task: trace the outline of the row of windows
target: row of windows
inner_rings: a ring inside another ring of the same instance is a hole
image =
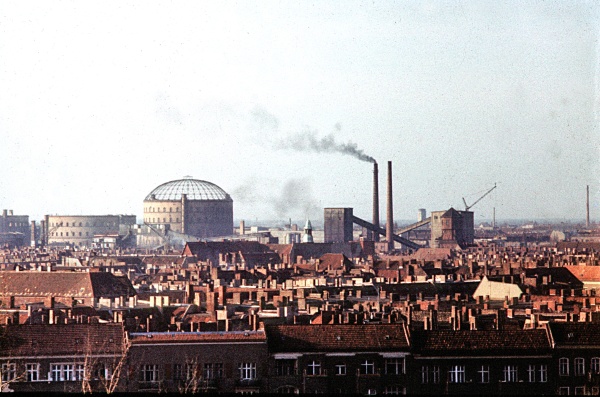
[[[160,224],[160,218],[145,218],[145,220],[143,220],[147,223],[155,223],[159,222]],[[162,218],[162,223],[167,223],[166,218]],[[170,216],[168,222],[172,224],[173,220]],[[180,222],[179,218],[176,218],[175,222],[178,223]]]
[[[162,209],[153,207],[152,207],[148,207],[144,209],[144,212],[162,212],[160,211]],[[168,213],[169,212],[174,212],[173,209],[173,207],[169,207]],[[167,212],[167,208],[163,206],[162,211],[163,212]],[[175,212],[180,212],[180,208],[178,207],[176,207]]]
[[[9,222],[8,225],[8,227],[23,227],[27,226],[27,224],[22,222]]]
[[[544,383],[548,381],[548,376],[547,365],[528,365],[526,371],[525,380],[530,383],[539,382]],[[436,365],[431,366],[421,366],[421,384],[434,383],[440,383],[440,367]],[[463,383],[467,382],[467,372],[464,365],[453,365],[448,369],[447,380],[450,383]],[[519,382],[519,369],[517,365],[505,365],[501,374],[500,381],[505,382]],[[476,377],[476,382],[481,383],[490,383],[490,369],[489,365],[482,365],[477,368]]]
[[[61,226],[70,227],[68,226],[75,227],[83,227],[83,222],[79,222],[77,226],[77,222],[70,222],[72,223],[66,222],[52,222],[50,226],[53,227],[63,227]],[[116,227],[118,223],[114,222],[103,222],[105,223],[99,222],[100,223],[93,222],[91,225],[93,227],[103,227],[101,226],[110,227]],[[85,222],[85,227],[90,227],[90,222]]]
[[[283,376],[297,374],[296,360],[276,360],[276,375]],[[386,374],[393,374],[397,375],[405,373],[405,359],[385,359],[384,370]],[[327,372],[321,362],[317,360],[312,360],[307,365],[305,369],[306,376],[315,376],[326,375]],[[374,360],[366,359],[359,364],[358,368],[356,368],[359,374],[368,375],[378,373]],[[333,374],[340,376],[346,375],[348,370],[346,362],[339,362],[334,364],[333,369]]]
[[[63,232],[52,232],[50,233],[51,237],[63,237]],[[69,237],[69,234],[70,233],[72,234],[70,236],[75,237],[76,235],[76,233],[75,232],[64,232],[64,236]],[[85,236],[88,237],[89,237],[89,232],[85,232]],[[78,232],[79,237],[82,237],[82,232]]]
[[[586,363],[585,359],[581,357],[578,357],[573,360],[573,370],[575,376],[582,376],[586,375]],[[563,357],[559,359],[559,376],[566,376],[570,375],[570,362],[569,358]],[[592,374],[600,374],[600,357],[593,357],[590,361],[590,370]]]
[[[49,381],[80,381],[84,379],[85,375],[85,364],[81,363],[51,363],[48,378]],[[25,373],[20,376],[17,373],[17,367],[15,363],[3,363],[1,367],[1,378],[3,382],[8,382],[16,380],[21,380],[18,377],[28,382],[33,382],[40,381],[40,363],[27,363],[25,366]],[[98,365],[93,372],[93,377],[97,379],[100,377],[110,377],[110,372],[102,365]]]
[[[183,365],[179,364],[175,364],[173,368],[173,380],[191,380],[198,379],[200,376],[204,379],[217,379],[226,377],[223,365],[223,363],[206,363],[201,366],[190,364]],[[159,382],[162,378],[159,365],[155,364],[145,364],[140,367],[139,380],[145,382]],[[257,367],[255,362],[239,363],[237,377],[242,380],[252,380],[257,378]]]

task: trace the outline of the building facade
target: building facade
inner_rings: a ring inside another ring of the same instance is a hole
[[[136,215],[46,215],[44,224],[46,229],[43,234],[46,240],[45,244],[52,246],[93,247],[94,236],[101,235],[126,235],[131,228],[136,224]]]
[[[8,210],[4,209],[0,218],[0,245],[7,244],[17,246],[26,245],[30,245],[31,233],[29,223],[29,216],[25,215],[14,215],[13,210]]]
[[[174,232],[199,238],[207,238],[221,236],[229,236],[233,234],[233,200],[225,191],[216,185],[209,182],[192,179],[183,179],[168,182],[157,187],[147,195],[144,201],[144,224],[156,229],[159,234],[169,230]]]

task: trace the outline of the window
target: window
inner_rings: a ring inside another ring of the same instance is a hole
[[[361,374],[373,374],[375,373],[375,369],[374,362],[371,360],[365,360],[361,365]]]
[[[600,393],[600,387],[596,386],[592,386],[591,391],[591,395],[599,395]]]
[[[422,382],[423,384],[430,383],[435,383],[435,384],[439,383],[440,379],[440,371],[439,366],[422,366],[421,370]]]
[[[396,375],[405,373],[404,360],[405,359],[401,359],[395,358],[393,359],[387,359],[385,360],[385,364],[386,374],[396,374]]]
[[[296,360],[290,359],[283,359],[281,360],[276,360],[276,375],[279,376],[287,376],[295,374],[295,366]]]
[[[574,359],[574,375],[577,376],[581,376],[585,375],[585,362],[584,358],[580,357],[578,357]]]
[[[346,364],[342,363],[340,363],[335,365],[335,375],[346,375]]]
[[[528,376],[528,382],[535,382],[536,380],[536,370],[535,365],[529,365],[527,370]]]
[[[29,382],[38,381],[39,379],[39,364],[35,363],[33,364],[26,364],[26,380]]]
[[[203,377],[206,379],[215,379],[222,378],[223,376],[223,364],[221,363],[205,363],[204,366]]]
[[[389,395],[404,395],[405,393],[405,389],[403,388],[405,387],[393,385],[395,386],[386,386],[384,390],[384,394]]]
[[[1,378],[3,382],[8,382],[13,381],[16,377],[16,364],[14,363],[3,363],[1,367]]]
[[[514,365],[505,365],[504,368],[503,372],[504,376],[504,382],[518,382],[518,367]]]
[[[583,386],[577,386],[579,387],[575,387],[574,392],[575,395],[584,395],[585,393],[585,387]]]
[[[449,373],[450,383],[464,383],[465,381],[465,369],[464,365],[455,365],[450,367]]]
[[[241,363],[239,366],[240,375],[240,379],[243,380],[248,380],[255,379],[256,377],[256,363]]]
[[[157,382],[159,377],[158,374],[158,365],[152,364],[146,364],[141,367],[141,380],[145,382]]]
[[[539,366],[539,382],[547,382],[547,365],[545,364],[543,364]]]
[[[564,357],[563,357],[559,359],[559,375],[562,376],[568,376],[569,374],[569,359]]]
[[[182,365],[180,364],[174,364],[173,367],[173,380],[179,381],[177,380],[183,380],[183,372]]]
[[[321,365],[319,361],[314,360],[308,364],[307,371],[307,375],[312,376],[321,375]]]
[[[570,390],[569,387],[559,387],[559,395],[568,395],[570,394]]]
[[[76,364],[75,371],[75,380],[80,381],[84,379],[85,375],[85,369],[84,364]]]
[[[591,369],[592,373],[596,374],[600,374],[600,357],[593,357],[591,360]]]
[[[489,383],[490,378],[489,365],[481,365],[478,371],[478,379],[479,383]]]

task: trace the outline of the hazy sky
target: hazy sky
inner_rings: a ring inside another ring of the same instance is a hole
[[[590,184],[592,220],[600,218],[599,122],[600,118],[599,67],[600,8],[597,1],[323,1],[258,1],[113,1],[1,1],[0,10],[0,206],[38,221],[45,214],[136,214],[140,222],[144,197],[159,184],[188,175],[215,183],[233,196],[235,219],[322,219],[324,207],[350,206],[358,217],[371,218],[372,164],[333,150],[339,145],[377,160],[380,165],[381,216],[384,220],[387,160],[393,161],[395,219],[416,219],[418,207],[429,211],[463,207],[462,197],[470,204],[497,182],[498,187],[474,207],[476,222],[491,217],[494,206],[498,218],[585,218],[585,188]],[[327,145],[333,153],[314,150]]]

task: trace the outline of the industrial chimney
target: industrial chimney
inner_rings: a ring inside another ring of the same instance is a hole
[[[589,197],[589,185],[587,185],[586,188],[586,227],[589,228],[590,226],[590,216]]]
[[[373,224],[377,231],[380,227],[379,216],[379,199],[378,176],[378,164],[375,161],[374,164],[373,195]],[[374,231],[373,232],[373,241],[378,242],[379,240],[379,233]]]
[[[392,192],[392,162],[388,160],[388,172],[387,195],[387,211],[386,232],[386,236],[388,247],[388,251],[390,252],[394,249],[393,230],[393,215]]]

